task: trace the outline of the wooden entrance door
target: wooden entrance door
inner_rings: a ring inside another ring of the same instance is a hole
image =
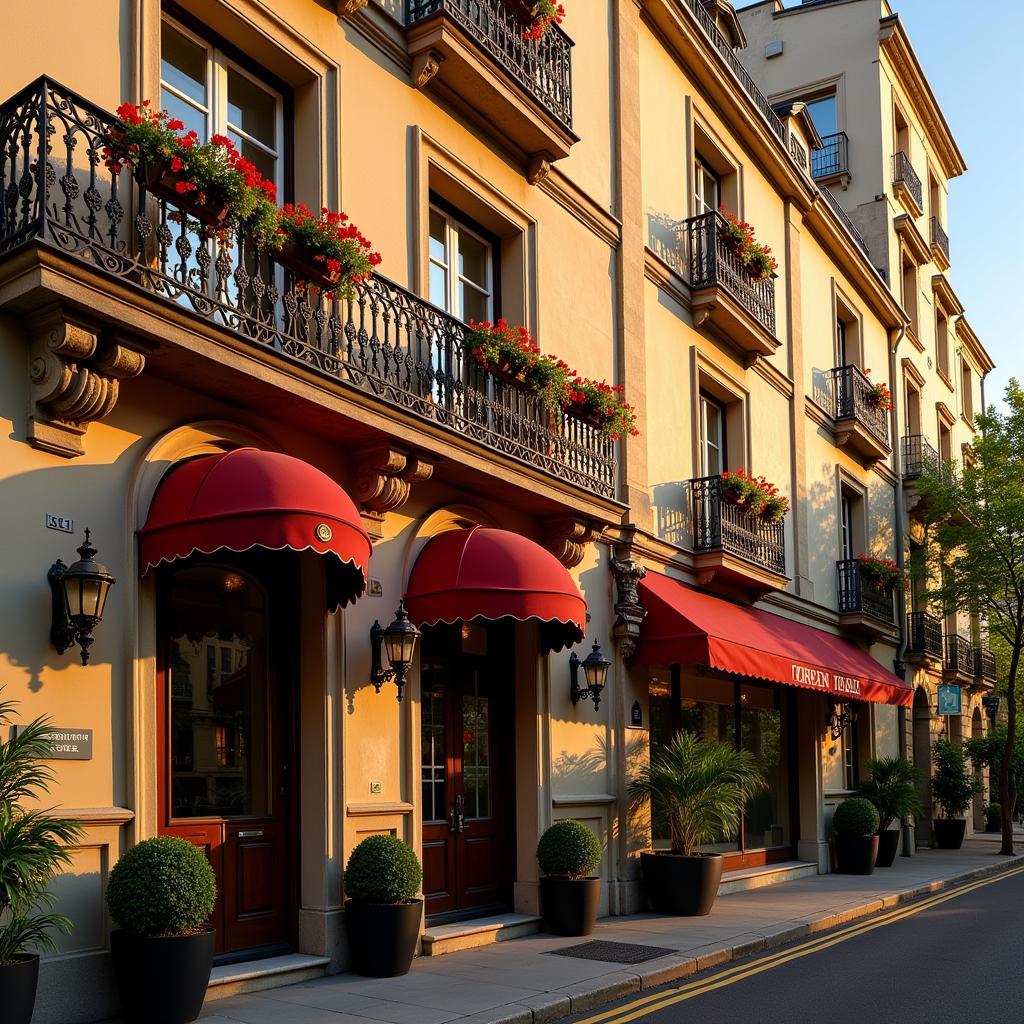
[[[426,631],[421,662],[421,706],[424,891],[428,918],[454,918],[510,906],[513,865],[514,810],[511,767],[514,748],[511,629],[467,625]]]
[[[287,594],[296,581],[264,559],[246,557],[230,564],[200,563],[161,574],[159,630],[161,639],[159,805],[160,833],[180,836],[205,849],[216,874],[218,897],[211,923],[217,928],[216,953],[262,955],[291,948],[295,926],[293,824],[291,820],[291,665],[295,664],[285,637],[296,635],[281,619],[282,610],[270,594]]]

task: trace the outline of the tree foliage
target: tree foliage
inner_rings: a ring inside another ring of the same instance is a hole
[[[858,786],[858,795],[867,799],[877,808],[880,818],[879,832],[886,831],[895,819],[904,815],[920,816],[923,808],[917,792],[922,773],[903,757],[893,756],[868,760],[866,767],[870,776]]]

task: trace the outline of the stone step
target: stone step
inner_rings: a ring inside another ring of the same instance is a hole
[[[213,967],[206,997],[207,1003],[232,996],[286,986],[323,977],[331,960],[327,957],[298,954],[290,954],[280,956]]]
[[[422,940],[422,952],[424,956],[437,956],[529,935],[540,930],[541,916],[505,913],[451,924],[432,926],[428,925]]]
[[[719,888],[719,895],[742,892],[794,880],[799,878],[818,874],[817,865],[811,862],[793,861],[785,861],[778,863],[724,872]]]

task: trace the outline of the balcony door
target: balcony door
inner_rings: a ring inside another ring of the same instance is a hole
[[[699,398],[699,475],[703,477],[718,476],[726,470],[726,411],[723,404],[705,393],[701,392]]]
[[[705,160],[698,156],[694,160],[694,212],[695,216],[717,211],[721,205],[721,187],[720,178]]]

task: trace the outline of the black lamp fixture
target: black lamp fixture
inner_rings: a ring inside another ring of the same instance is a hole
[[[394,681],[397,687],[397,698],[400,703],[403,699],[406,676],[412,662],[420,632],[409,619],[402,600],[391,624],[385,629],[381,627],[379,621],[375,621],[371,629],[372,664],[371,671],[371,681],[378,694],[385,682]],[[384,670],[381,658],[382,644],[386,652],[391,668]]]
[[[608,672],[611,665],[610,660],[604,657],[596,639],[590,654],[581,661],[574,651],[570,656],[569,662],[571,675],[570,697],[574,706],[581,700],[590,698],[594,701],[595,710],[599,708],[601,696],[606,684]],[[579,669],[582,664],[586,685],[585,689],[580,688],[578,679]]]
[[[841,738],[848,727],[856,722],[858,717],[855,703],[849,702],[834,701],[828,716],[828,724],[832,739],[837,741]]]
[[[52,612],[50,636],[52,645],[62,654],[76,643],[80,646],[82,665],[90,661],[90,647],[94,641],[93,630],[102,618],[109,589],[116,581],[104,564],[95,561],[97,550],[90,541],[91,530],[86,528],[84,543],[76,550],[80,558],[69,567],[59,558],[49,569],[47,578],[51,588]]]

